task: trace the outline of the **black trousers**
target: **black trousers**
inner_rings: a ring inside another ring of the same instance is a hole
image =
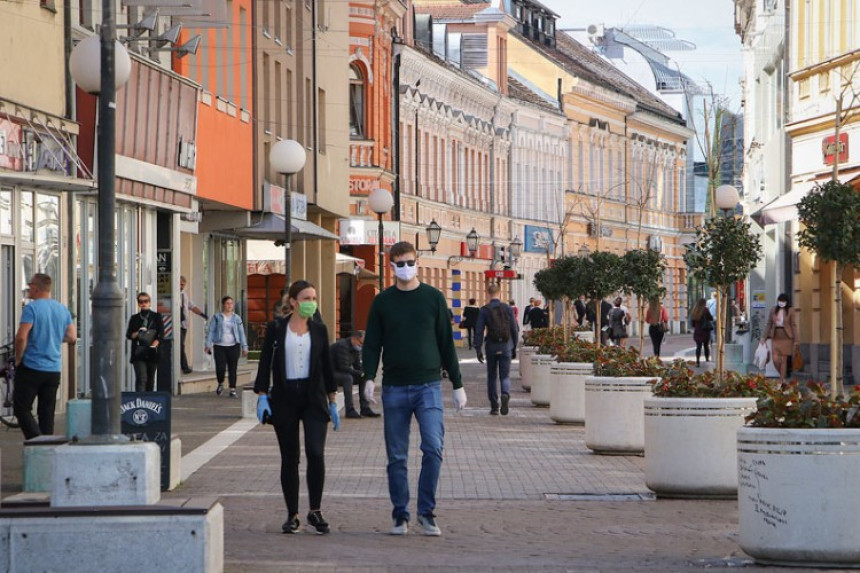
[[[659,357],[660,355],[661,347],[665,334],[659,324],[653,324],[649,326],[649,335],[651,339],[652,343],[653,351],[654,356]]]
[[[226,370],[229,376],[229,387],[235,390],[237,382],[237,368],[238,362],[241,352],[241,345],[238,343],[232,346],[223,346],[215,344],[213,350],[216,372],[216,377],[219,384],[223,384]]]
[[[132,362],[133,369],[135,374],[135,392],[150,392],[154,391],[155,385],[155,378],[158,365],[158,361],[140,361]]]
[[[13,403],[13,409],[25,438],[29,439],[42,435],[52,435],[54,431],[54,418],[56,402],[56,395],[60,382],[60,372],[49,372],[33,370],[22,364],[16,370]],[[33,402],[38,398],[37,414],[38,418],[38,424],[32,413]]]
[[[474,341],[474,327],[468,327],[466,329],[467,331],[467,335],[468,349],[472,349],[474,345],[473,343]]]
[[[307,464],[306,478],[310,510],[320,510],[325,478],[325,469],[324,452],[328,423],[321,412],[315,412],[309,407],[305,392],[290,390],[285,400],[279,400],[271,406],[280,410],[278,418],[280,422],[275,428],[281,455],[281,485],[289,516],[298,513],[299,487],[299,460],[300,456],[299,421],[303,424],[305,449]]]
[[[359,389],[359,398],[360,412],[365,412],[369,410],[369,405],[364,396],[364,392],[366,384],[366,380],[363,376],[345,372],[339,372],[335,371],[334,376],[337,384],[343,388],[344,396],[344,408],[346,413],[355,412],[354,402],[352,394],[353,390],[353,386],[357,384]]]
[[[185,346],[186,337],[188,329],[186,328],[181,328],[181,370],[186,371],[190,369],[188,362],[186,353]]]

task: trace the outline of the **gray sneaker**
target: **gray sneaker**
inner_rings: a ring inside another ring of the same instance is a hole
[[[391,531],[391,535],[406,535],[408,531],[408,522],[404,517],[399,517],[394,520],[393,527]]]
[[[431,513],[424,515],[419,515],[417,519],[418,523],[422,528],[424,535],[431,536],[441,536],[441,531],[435,521],[435,516]]]

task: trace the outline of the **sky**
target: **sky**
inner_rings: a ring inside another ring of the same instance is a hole
[[[684,52],[668,52],[667,54],[678,62],[682,72],[699,82],[708,81],[713,87],[714,91],[729,97],[729,109],[739,110],[741,94],[739,83],[742,73],[741,41],[734,31],[734,3],[729,0],[538,0],[543,4],[561,16],[558,28],[584,28],[591,24],[602,24],[608,27],[622,27],[626,24],[647,24],[656,25],[673,30],[677,38],[693,42],[697,46],[696,50]]]

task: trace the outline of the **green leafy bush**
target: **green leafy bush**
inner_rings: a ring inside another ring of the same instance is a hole
[[[564,332],[562,326],[555,326],[547,328],[532,329],[523,333],[523,346],[534,346],[538,348],[537,353],[544,354],[556,355],[563,346]]]
[[[757,427],[784,428],[860,428],[860,387],[855,386],[853,391],[847,399],[843,396],[831,397],[823,385],[816,382],[807,382],[804,387],[795,382],[791,382],[776,386],[769,387],[763,396],[758,399],[756,411],[745,418],[750,425]]]
[[[561,348],[557,355],[557,362],[564,362],[591,363],[596,360],[600,353],[601,347],[594,343],[574,338]]]
[[[617,377],[661,377],[665,370],[665,366],[659,358],[653,357],[646,359],[640,358],[638,351],[634,348],[626,348],[615,346],[601,348],[594,362],[594,376]]]
[[[695,374],[683,360],[675,360],[667,369],[661,380],[653,383],[653,392],[655,396],[662,397],[693,398],[712,398],[757,397],[761,396],[772,386],[762,374],[742,374],[732,371],[725,371],[721,380],[716,372],[710,371],[699,374]]]

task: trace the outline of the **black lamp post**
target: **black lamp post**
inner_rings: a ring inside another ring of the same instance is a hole
[[[121,433],[120,409],[123,369],[121,360],[124,342],[122,323],[123,294],[118,285],[117,276],[115,215],[116,209],[115,174],[115,133],[116,91],[128,81],[131,69],[131,61],[125,48],[117,42],[113,0],[102,0],[103,18],[99,37],[91,37],[79,43],[73,51],[69,62],[70,70],[78,86],[86,92],[98,95],[97,159],[98,163],[98,279],[91,296],[93,327],[93,367],[91,371],[90,384],[92,400],[91,419],[92,442],[101,443],[128,441]]]
[[[435,253],[436,249],[441,237],[442,227],[433,219],[426,229],[427,238],[430,245],[430,252]]]
[[[717,187],[714,193],[715,206],[719,209],[726,218],[731,216],[740,198],[738,190],[734,187],[730,185],[722,185]],[[729,306],[727,300],[723,300],[721,292],[719,300],[721,306],[718,310],[718,314],[725,325],[723,326],[724,340],[727,342],[731,340],[731,322],[729,319]]]
[[[368,196],[368,202],[371,210],[377,214],[378,220],[378,286],[380,293],[384,287],[384,232],[383,215],[391,210],[393,203],[393,196],[388,190],[381,188],[377,188]]]
[[[289,289],[291,282],[291,232],[292,228],[291,217],[290,182],[290,176],[301,171],[306,161],[306,152],[302,144],[294,140],[281,140],[272,146],[269,155],[269,162],[275,171],[284,175],[284,217],[285,223],[284,230],[285,291]]]

